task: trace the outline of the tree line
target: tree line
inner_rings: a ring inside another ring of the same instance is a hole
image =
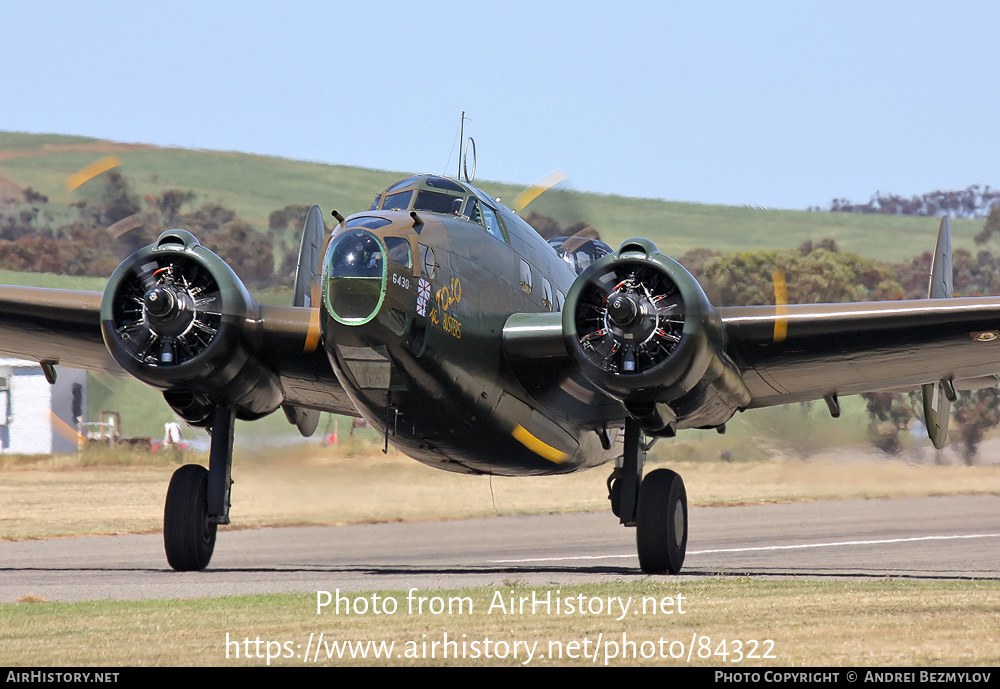
[[[27,187],[21,198],[0,206],[0,269],[106,277],[132,252],[153,242],[163,230],[180,227],[190,230],[207,246],[230,264],[238,267],[241,278],[252,288],[292,283],[297,255],[295,237],[302,226],[308,206],[289,206],[272,212],[267,233],[262,233],[231,209],[214,202],[197,203],[196,194],[190,191],[167,190],[158,195],[149,194],[141,196],[133,192],[131,183],[116,170],[103,174],[90,196],[58,209],[42,194]],[[288,233],[288,227],[294,227],[296,232]]]
[[[807,241],[797,249],[722,253],[697,248],[679,259],[698,280],[714,305],[766,305],[775,303],[773,275],[780,270],[785,276],[789,303],[827,303],[926,298],[932,255],[926,252],[907,261],[893,264],[872,260],[850,252],[842,252],[833,240],[825,239],[816,243]],[[908,393],[882,392],[863,394],[869,418],[868,437],[880,449],[892,453],[899,452],[902,434],[922,418],[922,404],[919,391]],[[986,433],[1000,423],[1000,390],[995,387],[961,393],[953,406],[951,437],[958,442],[966,462],[971,464]],[[955,296],[975,296],[1000,294],[1000,255],[984,248],[975,253],[961,248],[953,251]],[[980,236],[979,243],[985,245],[992,237]]]
[[[963,190],[949,191],[939,190],[912,197],[877,192],[865,203],[856,204],[844,198],[834,198],[827,210],[836,212],[897,214],[927,216],[947,215],[958,218],[979,218],[988,216],[994,209],[1000,208],[1000,191],[986,186],[972,185]],[[814,207],[809,210],[819,211],[820,207]]]

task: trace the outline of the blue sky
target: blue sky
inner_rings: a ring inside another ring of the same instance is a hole
[[[79,134],[131,142],[255,153],[392,170],[454,173],[457,152],[446,169],[463,109],[480,156],[478,178],[526,184],[559,167],[569,173],[569,188],[676,200],[786,208],[826,206],[834,196],[865,202],[875,190],[909,195],[976,184],[1000,187],[996,27],[1000,25],[1000,4],[985,2],[533,2],[319,2],[249,3],[176,0],[159,4],[100,2],[3,2],[0,48],[0,130]]]

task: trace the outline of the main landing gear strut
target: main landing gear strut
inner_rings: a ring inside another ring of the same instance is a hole
[[[235,407],[228,406],[215,409],[213,420],[209,468],[194,464],[182,466],[173,473],[167,493],[164,515],[164,544],[168,562],[173,569],[180,571],[202,570],[208,565],[213,553],[218,524],[229,524],[229,516]]]
[[[638,422],[629,417],[626,421],[623,464],[613,472],[608,482],[612,510],[624,526],[635,526],[638,555],[641,569],[648,574],[677,574],[681,569],[685,556],[688,532],[686,492],[681,476],[668,469],[656,469],[643,478],[644,449],[641,443],[642,432]]]

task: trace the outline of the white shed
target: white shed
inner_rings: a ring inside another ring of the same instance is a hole
[[[48,384],[38,362],[0,358],[0,452],[26,454],[72,453],[77,451],[78,423],[85,420],[87,404],[87,372],[56,366],[57,378],[55,385]]]

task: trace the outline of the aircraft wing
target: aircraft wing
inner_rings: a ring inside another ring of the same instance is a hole
[[[959,389],[997,383],[986,378],[1000,373],[1000,297],[987,297],[837,304],[738,307],[718,308],[726,338],[726,350],[741,371],[742,378],[752,395],[751,408],[818,399],[831,394],[851,394],[890,389],[912,389],[920,385],[952,379]]]
[[[110,355],[101,332],[101,293],[82,291],[0,285],[0,355],[122,375],[123,370]],[[318,310],[313,308],[260,305],[260,317],[253,330],[258,341],[254,348],[262,363],[277,376],[283,395],[283,404],[352,415],[356,415],[355,409],[339,384],[318,342]]]
[[[94,292],[11,286],[0,286],[0,354],[26,360],[49,361],[71,367],[121,374],[122,370],[114,361],[105,347],[100,327],[101,292]]]
[[[278,375],[285,395],[285,404],[352,416],[358,416],[356,409],[336,378],[323,347],[319,343],[319,308],[261,305],[261,323],[264,345],[261,356]]]
[[[751,396],[747,407],[762,407],[823,398],[829,394],[854,394],[880,390],[907,389],[944,380],[974,384],[995,382],[984,378],[1000,374],[1000,297],[982,297],[899,301],[775,306],[721,307],[716,309],[721,321],[723,352],[735,365]],[[508,358],[516,362],[531,361],[548,362],[543,367],[556,372],[569,357],[564,340],[561,314],[513,314],[504,328],[504,347]],[[623,386],[627,386],[628,376],[622,376]]]

